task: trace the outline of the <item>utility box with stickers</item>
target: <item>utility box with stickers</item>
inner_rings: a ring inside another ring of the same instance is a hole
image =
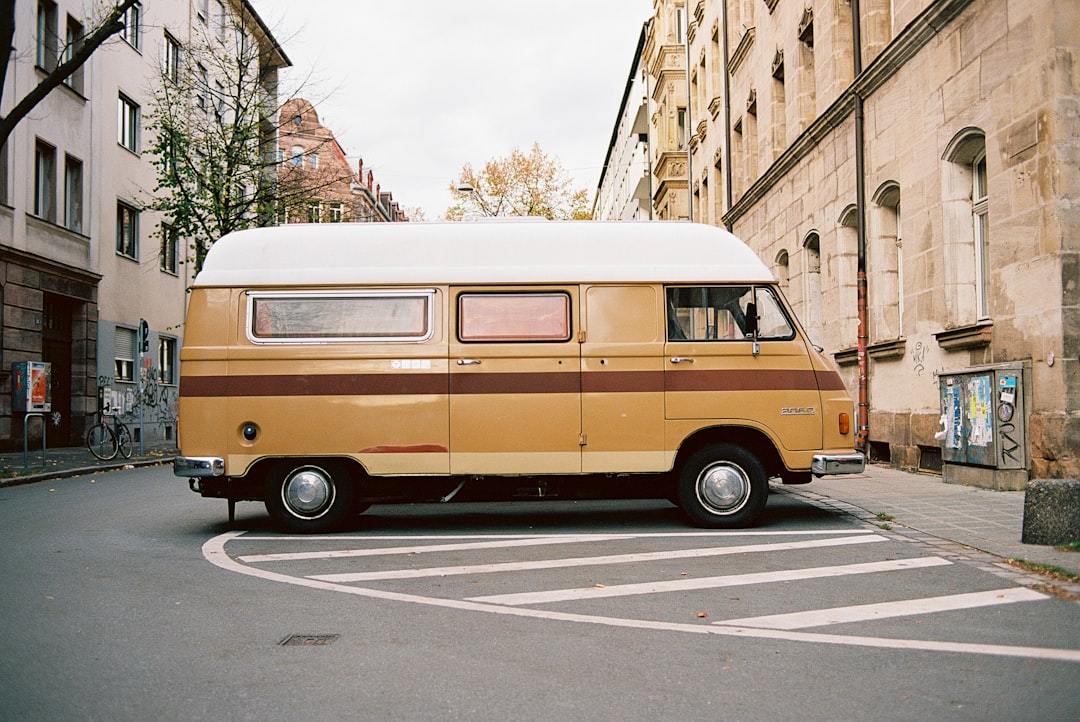
[[[1029,374],[1023,363],[1014,363],[938,373],[941,408],[941,430],[937,435],[942,447],[943,477],[946,482],[1003,490],[1024,490],[1028,480],[1027,442],[1026,437],[1027,401],[1030,385]]]

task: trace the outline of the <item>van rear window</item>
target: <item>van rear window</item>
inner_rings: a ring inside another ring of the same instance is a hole
[[[508,342],[567,341],[570,337],[570,299],[566,293],[486,293],[482,294],[460,294],[458,301],[458,331],[460,340],[464,342]]]
[[[247,327],[249,339],[256,343],[312,343],[386,341],[424,341],[432,335],[433,289],[423,291],[359,293],[337,292],[252,292],[248,294]]]

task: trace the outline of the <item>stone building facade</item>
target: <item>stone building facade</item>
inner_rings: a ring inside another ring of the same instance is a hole
[[[295,98],[284,102],[280,112],[281,124],[278,135],[279,185],[287,201],[279,220],[289,223],[328,222],[377,222],[408,221],[406,215],[389,191],[384,192],[376,182],[372,170],[365,171],[363,161],[359,161],[355,172],[332,131],[321,123],[314,107],[307,99]]]
[[[147,121],[152,111],[153,88],[165,71],[189,74],[197,72],[184,52],[198,37],[242,37],[259,44],[263,66],[259,69],[269,105],[276,105],[277,69],[289,65],[286,57],[248,0],[158,0],[129,9],[123,30],[105,43],[69,81],[52,91],[16,129],[0,153],[0,292],[2,339],[0,355],[0,448],[22,448],[25,418],[11,407],[11,363],[42,360],[51,364],[52,408],[46,419],[48,446],[79,445],[92,415],[104,406],[121,413],[140,441],[175,439],[178,366],[191,265],[183,264],[185,241],[168,233],[169,219],[147,208],[158,180],[148,149],[152,146]],[[101,4],[71,0],[15,0],[15,53],[0,102],[6,112],[44,77],[100,19]],[[142,320],[148,325],[146,352],[136,341]],[[40,438],[36,422],[29,435]]]
[[[1030,477],[1080,477],[1080,122],[1080,3],[1068,0],[838,0],[686,0],[686,44],[680,49],[651,43],[646,50],[654,91],[651,134],[661,143],[670,131],[668,98],[677,97],[676,69],[684,57],[689,157],[684,176],[691,219],[727,227],[748,242],[774,270],[812,340],[836,358],[850,393],[859,399],[861,442],[870,456],[907,469],[943,470],[948,480],[1010,489]],[[1025,464],[1021,474],[950,460],[948,382],[954,373],[982,373],[988,367],[1018,369],[1017,389],[964,398],[965,412],[982,420],[964,432],[971,445],[1004,428],[981,406],[1016,396],[1024,411],[1012,437]],[[668,30],[682,0],[656,0],[657,36],[677,45],[679,33]],[[667,179],[656,166],[653,208],[672,207],[674,163]]]

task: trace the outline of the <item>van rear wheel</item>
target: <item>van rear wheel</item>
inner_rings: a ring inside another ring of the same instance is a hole
[[[306,533],[319,533],[333,529],[341,523],[352,508],[353,484],[346,469],[341,464],[322,463],[282,466],[268,477],[265,496],[265,505],[272,519],[287,530]]]
[[[722,443],[705,447],[694,453],[683,467],[678,484],[679,505],[692,524],[706,528],[738,528],[752,525],[763,510],[768,496],[768,482],[763,466],[756,456],[742,447],[734,444]]]

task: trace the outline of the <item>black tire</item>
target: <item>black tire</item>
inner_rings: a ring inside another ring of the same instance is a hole
[[[97,423],[89,428],[86,435],[86,443],[89,450],[95,457],[101,460],[110,460],[116,456],[118,446],[116,437],[109,428]]]
[[[306,533],[321,533],[337,528],[351,511],[353,495],[353,484],[345,467],[340,464],[324,462],[318,463],[281,466],[267,478],[265,492],[265,503],[268,513],[274,521],[287,531]]]
[[[692,524],[706,528],[739,528],[753,525],[766,505],[769,489],[764,467],[756,456],[742,447],[734,444],[722,443],[705,447],[694,453],[682,468],[678,484],[679,505]]]
[[[126,425],[120,424],[115,434],[117,439],[118,452],[125,458],[130,458],[133,452],[133,443],[131,433]]]

